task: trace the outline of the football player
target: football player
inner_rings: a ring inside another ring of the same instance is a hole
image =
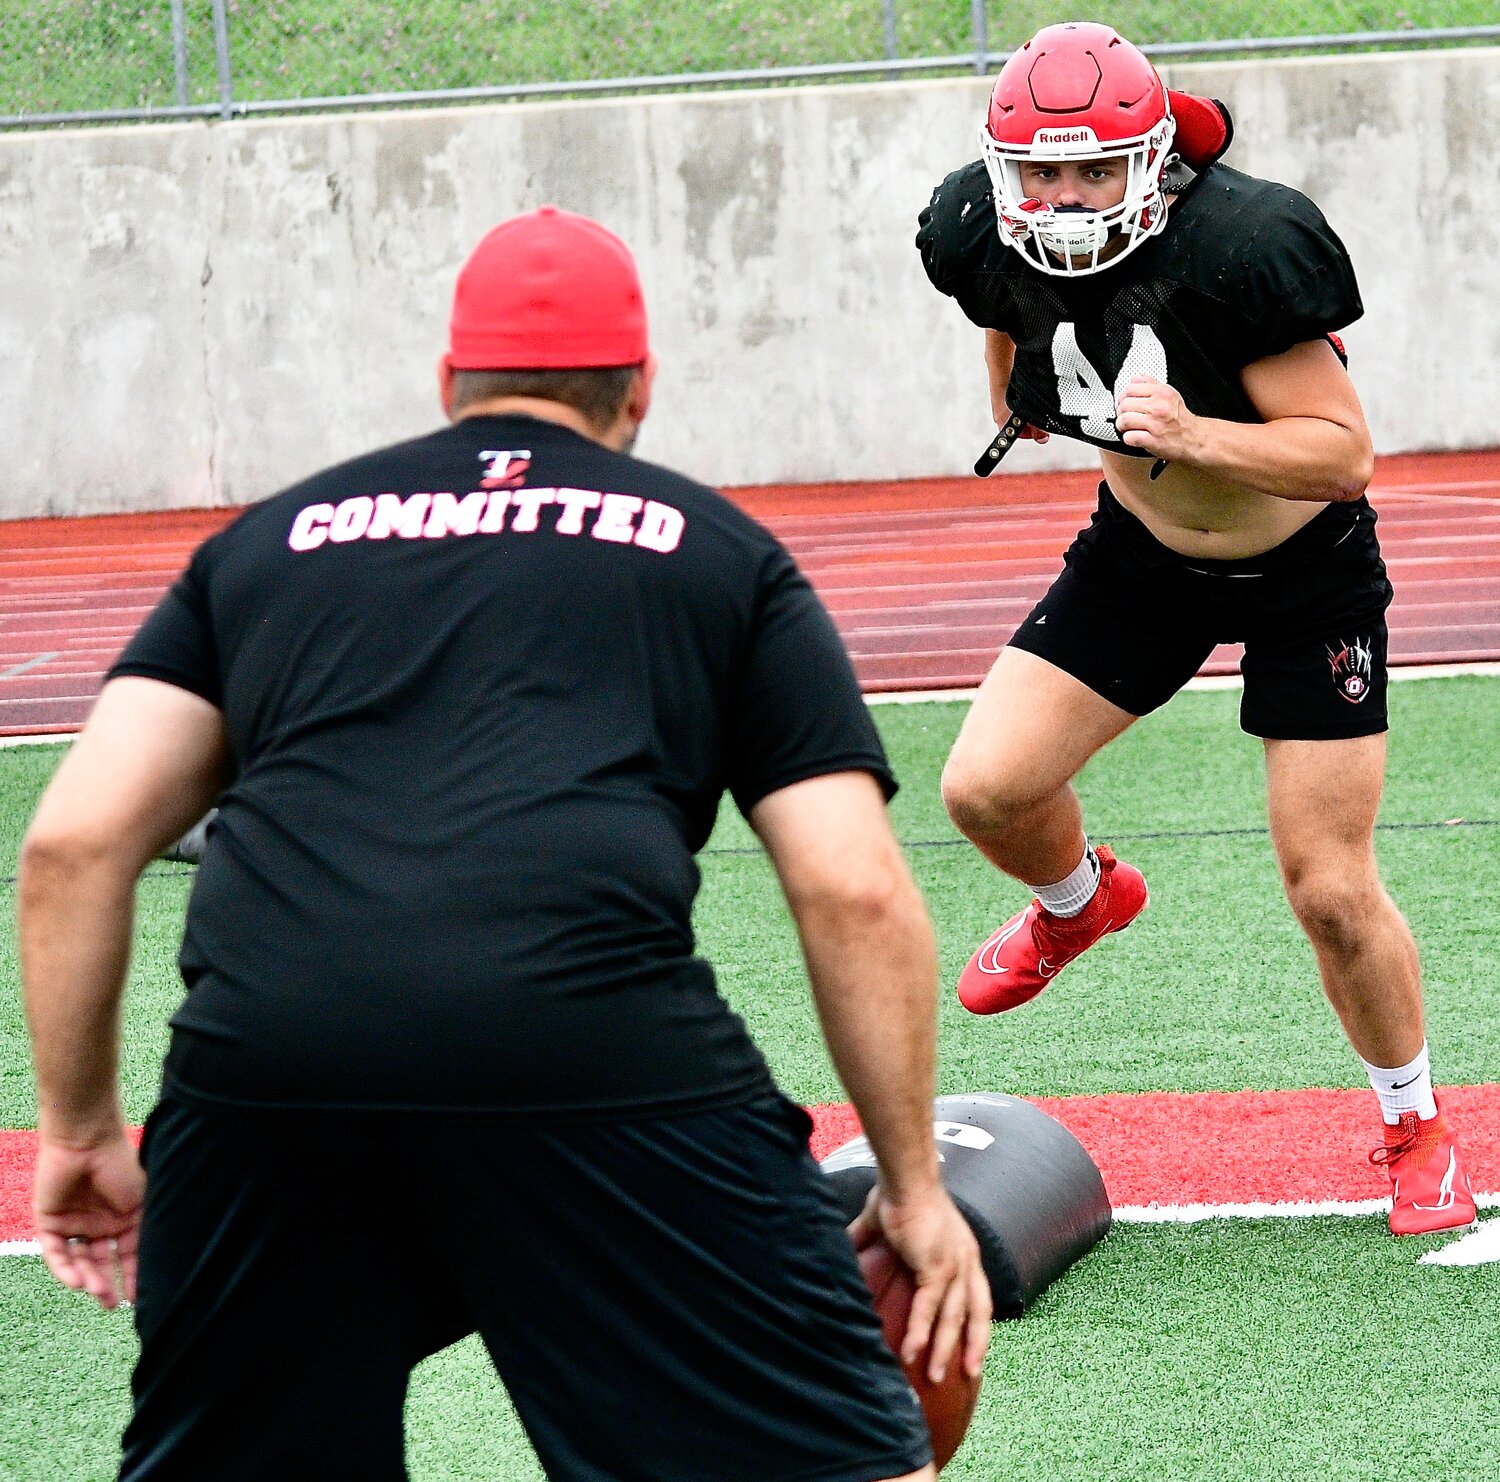
[[[1071,780],[1094,753],[1181,689],[1219,642],[1243,642],[1241,727],[1264,740],[1271,835],[1291,907],[1314,948],[1324,988],[1381,1101],[1386,1136],[1371,1156],[1393,1178],[1392,1232],[1423,1233],[1471,1224],[1476,1208],[1454,1139],[1433,1098],[1416,945],[1380,880],[1372,840],[1385,763],[1388,583],[1365,490],[1373,471],[1372,442],[1335,333],[1363,313],[1352,267],[1341,241],[1305,195],[1216,162],[1230,135],[1227,112],[1205,100],[1168,93],[1144,54],[1103,24],[1047,26],[1008,60],[994,87],[977,160],[946,177],[921,215],[917,244],[931,281],[983,329],[993,415],[1000,426],[1017,416],[1027,437],[1072,436],[1098,446],[1104,473],[1097,510],[1066,554],[1064,571],[1010,639],[980,689],[943,773],[944,800],[955,823],[998,869],[1027,884],[1036,898],[980,946],[959,978],[959,999],[981,1015],[1024,1004],[1085,949],[1134,920],[1149,900],[1141,871],[1088,842]]]

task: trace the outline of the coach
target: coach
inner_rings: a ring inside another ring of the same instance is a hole
[[[552,1478],[857,1482],[932,1476],[920,1412],[881,1336],[847,1238],[807,1151],[808,1118],[785,1098],[694,947],[690,918],[702,848],[727,790],[768,849],[798,927],[827,1044],[880,1158],[881,1183],[855,1238],[885,1234],[919,1277],[906,1354],[979,1370],[990,1309],[973,1236],[940,1186],[931,1130],[936,963],[930,928],[884,813],[895,785],[833,626],[784,548],[719,494],[626,454],[649,405],[654,367],[636,268],[625,245],[595,222],[547,206],[494,228],[461,271],[440,379],[449,428],[330,469],[252,508],[207,543],[127,647],[41,804],[23,847],[20,938],[40,1105],[35,1218],[48,1267],[107,1306],[133,1296],[141,1344],[122,1478],[404,1477],[402,1407],[412,1366],[469,1331],[480,1333]],[[150,859],[217,800],[220,810],[189,903],[179,964],[186,987],[139,1159],[123,1128],[116,1065],[135,880]]]

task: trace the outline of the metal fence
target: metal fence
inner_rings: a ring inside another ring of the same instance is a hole
[[[1038,0],[803,0],[794,4],[749,0],[425,0],[175,0],[0,0],[0,127],[203,116],[227,118],[258,113],[531,96],[994,70],[1014,46],[1040,26],[1090,9]],[[1500,41],[1495,0],[1405,0],[1402,6],[1356,0],[1120,0],[1092,11],[1160,59]]]

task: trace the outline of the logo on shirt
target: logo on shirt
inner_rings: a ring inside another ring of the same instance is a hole
[[[506,535],[530,536],[546,528],[559,536],[580,537],[668,554],[680,546],[687,521],[678,508],[643,496],[568,487],[511,489],[499,487],[458,494],[449,491],[355,495],[335,504],[320,502],[303,507],[294,517],[288,536],[288,547],[299,553],[350,542]]]
[[[531,461],[531,450],[484,450],[479,455],[481,461],[486,465],[484,473],[480,480],[480,487],[486,489],[504,488],[515,489],[522,486]]]
[[[1371,642],[1357,638],[1352,643],[1342,644],[1337,648],[1326,647],[1333,682],[1341,696],[1352,704],[1361,703],[1369,693],[1373,676],[1373,647]]]

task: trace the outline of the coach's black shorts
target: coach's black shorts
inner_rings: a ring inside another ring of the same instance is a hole
[[[1244,643],[1241,725],[1250,734],[1269,739],[1341,739],[1375,734],[1387,730],[1387,630],[1385,615],[1392,593],[1375,534],[1376,514],[1365,499],[1327,506],[1291,538],[1262,555],[1236,560],[1207,560],[1181,555],[1163,544],[1101,484],[1097,511],[1066,553],[1064,570],[1008,642],[1062,669],[1120,708],[1139,717],[1162,705],[1193,677],[1217,643]]]
[[[470,1331],[479,1331],[549,1477],[574,1482],[866,1482],[919,1470],[932,1456],[921,1412],[881,1333],[837,1209],[807,1151],[807,1115],[777,1094],[735,1108],[631,1122],[547,1125],[473,1115],[350,1116],[216,1109],[167,1098],[149,1118],[142,1151],[148,1176],[136,1314],[141,1347],[121,1477],[203,1482],[404,1479],[402,1410],[412,1366]]]

